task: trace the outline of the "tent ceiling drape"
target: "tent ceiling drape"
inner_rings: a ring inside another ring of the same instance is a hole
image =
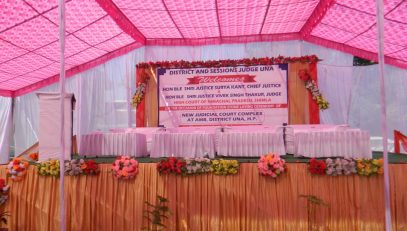
[[[242,43],[264,41],[303,40],[373,60],[377,60],[377,38],[375,12],[375,1],[327,0],[291,1],[275,0],[271,1],[263,0],[252,1],[212,0],[185,1],[155,0],[134,1],[118,0],[106,0],[86,1],[72,0],[66,2],[66,65],[68,77],[88,69],[144,45],[202,45],[228,43]],[[0,14],[2,18],[0,27],[0,95],[13,97],[25,94],[55,82],[59,79],[58,32],[58,14],[56,2],[27,0],[23,1],[0,1]],[[407,68],[407,3],[402,0],[387,0],[384,5],[385,25],[385,59],[387,63],[403,68]]]

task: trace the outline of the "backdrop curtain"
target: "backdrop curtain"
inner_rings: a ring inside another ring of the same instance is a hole
[[[168,204],[173,214],[165,222],[169,230],[213,230],[308,230],[307,201],[299,195],[313,195],[328,203],[330,207],[322,207],[317,210],[317,218],[315,223],[327,230],[363,230],[380,231],[384,229],[383,188],[382,176],[363,177],[359,176],[314,176],[308,173],[307,164],[297,163],[288,163],[288,172],[275,179],[259,176],[257,165],[253,163],[242,163],[238,175],[226,176],[218,176],[210,174],[185,177],[159,174],[154,163],[142,163],[135,179],[127,181],[115,179],[110,170],[110,164],[102,164],[100,176],[65,177],[67,230],[75,231],[124,230],[137,230],[148,225],[147,219],[143,219],[143,210],[146,209],[145,201],[155,204],[157,194],[170,199]],[[5,209],[13,215],[9,219],[9,230],[52,231],[59,228],[59,178],[38,175],[35,167],[31,166],[24,180],[17,182],[7,181],[11,186],[10,196]],[[390,164],[390,182],[393,230],[405,230],[407,226],[407,183],[404,179],[407,165],[401,164]],[[5,178],[5,165],[0,170],[0,177]]]
[[[85,134],[96,131],[106,131],[113,128],[126,128],[130,126],[135,126],[134,110],[129,103],[135,88],[134,84],[135,68],[135,64],[144,60],[144,48],[140,48],[89,70],[70,77],[66,79],[66,92],[70,93],[74,93],[76,100],[76,107],[74,111],[74,122],[73,131],[75,135]],[[37,97],[34,92],[15,98],[14,112],[15,130],[14,134],[16,154],[19,154],[38,141],[39,117],[39,107]],[[58,92],[58,86],[56,83],[38,90],[38,92]]]

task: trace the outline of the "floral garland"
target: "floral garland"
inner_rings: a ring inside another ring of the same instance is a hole
[[[383,174],[384,170],[383,165],[383,160],[382,158],[380,159],[357,159],[356,161],[357,165],[356,163],[357,174],[360,175],[365,176],[369,176],[379,174]]]
[[[216,159],[211,161],[211,172],[216,175],[223,175],[236,174],[238,173],[239,165],[238,161],[236,160],[235,160]]]
[[[326,174],[331,176],[346,175],[354,174],[357,172],[356,169],[356,163],[353,159],[343,158],[337,158],[334,160],[330,158],[326,159],[326,166],[327,166],[326,170]]]
[[[112,166],[112,168],[114,176],[118,179],[131,179],[135,177],[137,175],[138,171],[138,161],[131,157],[127,156],[118,156]]]
[[[327,168],[326,164],[324,160],[318,160],[314,158],[313,158],[309,160],[309,165],[308,167],[311,174],[320,175],[325,175],[326,173],[326,168]]]
[[[300,70],[299,73],[299,78],[304,81],[305,85],[305,88],[309,90],[311,92],[313,100],[316,101],[320,110],[324,110],[329,108],[329,103],[323,96],[320,92],[318,87],[316,83],[307,72],[306,70]]]
[[[75,159],[65,163],[65,175],[75,176],[84,174],[85,175],[94,175],[99,173],[99,167],[97,163],[93,160],[90,160],[86,161],[82,159]]]
[[[185,159],[185,164],[186,162],[185,169],[185,173],[190,175],[197,174],[209,173],[211,170],[211,160],[207,158],[199,157],[200,158],[195,158]]]
[[[6,183],[5,179],[0,179],[0,205],[2,205],[6,203],[8,199],[9,185],[6,185]]]
[[[209,68],[230,67],[241,66],[264,65],[271,65],[289,63],[315,63],[320,61],[316,55],[308,55],[310,56],[292,57],[286,57],[282,56],[274,57],[254,58],[250,59],[249,58],[237,60],[220,60],[198,61],[193,61],[191,62],[182,60],[180,61],[172,61],[152,62],[148,62],[140,63],[135,66],[138,68],[152,68],[154,69],[159,67],[162,68]],[[142,73],[139,81],[137,85],[136,91],[132,98],[132,106],[137,107],[140,102],[144,99],[146,86],[150,77],[147,73]]]
[[[171,173],[180,175],[186,172],[185,168],[186,164],[185,160],[178,158],[173,157],[169,157],[164,159],[157,163],[157,170],[158,170],[160,174],[171,174]]]
[[[26,161],[20,158],[15,158],[8,164],[7,169],[7,174],[10,176],[13,181],[18,181],[22,180],[26,173],[29,166],[29,163]]]
[[[271,176],[272,178],[276,178],[282,173],[286,170],[285,160],[282,159],[278,154],[270,153],[268,154],[260,157],[258,161],[258,165],[259,173],[264,176]]]
[[[60,172],[60,164],[59,160],[48,160],[50,161],[45,161],[40,163],[37,165],[38,173],[39,175],[46,176],[55,176],[55,177],[59,176]]]
[[[138,86],[135,93],[132,98],[132,105],[133,107],[137,107],[137,106],[143,99],[145,94],[146,86],[146,82],[140,82],[138,85]]]
[[[155,68],[159,67],[166,68],[209,68],[213,67],[215,68],[219,67],[240,66],[245,65],[243,66],[258,65],[271,65],[287,63],[293,63],[297,62],[302,63],[314,63],[320,61],[316,55],[309,55],[311,56],[293,57],[286,57],[282,56],[274,57],[254,58],[250,59],[249,58],[237,60],[221,60],[215,61],[217,60],[203,61],[193,61],[191,62],[182,60],[180,61],[175,61],[149,62],[141,63],[137,64],[137,68],[148,68],[150,67]]]

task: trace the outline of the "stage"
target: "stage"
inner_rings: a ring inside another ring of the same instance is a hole
[[[377,175],[368,177],[356,175],[346,176],[312,176],[307,169],[307,158],[295,158],[289,155],[283,157],[287,162],[288,171],[276,179],[260,176],[257,167],[257,158],[238,158],[240,165],[238,174],[225,176],[209,174],[190,176],[160,175],[156,168],[157,159],[137,158],[140,163],[138,175],[132,180],[119,180],[113,177],[111,170],[112,158],[95,158],[100,164],[101,173],[95,176],[65,176],[65,198],[67,229],[72,231],[127,230],[139,230],[149,223],[143,216],[143,212],[146,208],[145,201],[155,204],[157,194],[166,197],[169,201],[168,206],[172,213],[164,223],[171,230],[288,230],[308,230],[312,226],[324,230],[384,230],[383,175]],[[59,178],[38,175],[36,166],[30,166],[24,180],[19,182],[7,182],[11,185],[9,201],[6,205],[6,211],[14,211],[9,220],[9,230],[27,230],[34,231],[57,230],[59,226]],[[394,230],[407,230],[407,182],[404,177],[407,170],[407,157],[399,154],[390,154],[390,185],[393,225]],[[310,216],[307,210],[307,199],[300,195],[316,196],[329,206],[316,206],[314,215]],[[0,177],[5,178],[5,165],[0,168]],[[381,157],[381,153],[374,153],[375,158]]]

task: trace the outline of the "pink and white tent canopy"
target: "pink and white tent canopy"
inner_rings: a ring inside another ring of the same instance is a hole
[[[369,0],[252,0],[66,0],[66,60],[67,76],[83,71],[136,48],[146,45],[199,45],[229,43],[240,43],[261,41],[302,40],[350,53],[368,59],[377,60],[377,38],[375,0]],[[13,97],[21,95],[57,81],[59,70],[58,13],[57,0],[0,0],[0,95]],[[385,16],[385,54],[387,63],[407,69],[407,0],[385,0],[384,12]]]

